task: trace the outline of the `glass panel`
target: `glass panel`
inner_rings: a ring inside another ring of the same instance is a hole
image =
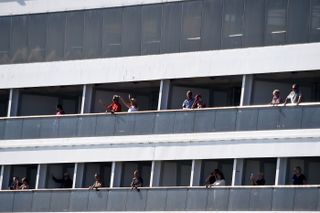
[[[155,115],[155,113],[150,113],[142,114],[138,113],[140,114],[136,114],[135,118],[134,133],[135,134],[139,135],[144,134],[152,134],[154,129]]]
[[[233,131],[235,130],[236,122],[237,111],[236,109],[233,109],[229,110],[220,110],[216,111],[215,126],[215,131]]]
[[[48,15],[48,19],[47,26],[48,24],[47,43],[47,50],[46,59],[50,61],[55,60],[60,60],[64,58],[64,54],[65,34],[66,14],[67,13],[49,13]]]
[[[16,192],[14,198],[13,212],[31,212],[32,206],[32,192]]]
[[[32,207],[32,211],[35,212],[48,212],[50,207],[50,204],[51,192],[45,191],[35,191],[33,192]]]
[[[7,63],[9,62],[10,41],[10,35],[11,21],[11,17],[0,17],[0,56],[0,64]]]
[[[40,136],[40,120],[38,119],[23,119],[22,136],[23,139],[32,138],[39,138]]]
[[[135,115],[133,114],[125,114],[121,115],[117,115],[116,118],[116,126],[115,135],[132,135],[133,133],[135,121]]]
[[[96,132],[96,136],[110,136],[114,135],[115,127],[116,126],[115,121],[116,116],[114,115],[100,115],[102,116],[97,116]]]
[[[151,167],[151,162],[123,162],[122,167],[121,182],[121,186],[124,187],[129,187],[131,183],[133,176],[134,171],[137,170],[139,171],[141,176],[143,180],[143,186],[145,186],[145,187],[149,186],[150,181]]]
[[[72,191],[70,195],[70,198],[69,211],[74,212],[78,212],[85,211],[87,210],[89,194],[89,191],[82,191],[76,190],[78,191]]]
[[[182,30],[181,47],[181,51],[196,51],[200,49],[201,35],[201,29],[202,7],[202,1],[191,1],[189,2],[184,2],[183,5],[183,11]]]
[[[174,119],[172,119],[172,112],[162,112],[160,113],[156,113],[155,117],[155,121],[154,134],[172,133],[173,132],[174,124]]]
[[[272,210],[272,199],[273,189],[267,188],[266,188],[262,190],[258,188],[253,188],[252,190],[251,188],[250,199],[250,210],[259,211],[268,211]]]
[[[243,184],[246,185],[274,185],[275,181],[276,165],[276,159],[246,159],[244,163]],[[263,182],[264,179],[264,184]]]
[[[103,14],[102,43],[102,56],[106,57],[119,56],[121,55],[121,39],[122,17],[122,13],[123,9],[121,8],[116,8],[112,9],[107,9],[103,10]]]
[[[142,54],[156,54],[160,53],[161,28],[162,7],[159,3],[159,5],[154,5],[142,6],[142,51],[141,49]]]
[[[45,55],[46,42],[47,24],[47,15],[39,14],[41,15],[31,15],[27,18],[29,18],[28,23],[28,42],[29,48],[28,61],[44,61]]]
[[[246,130],[255,130],[257,129],[258,113],[258,109],[239,109],[237,115],[236,129],[237,131]]]
[[[125,7],[123,11],[123,17],[122,38],[122,54],[123,56],[136,55],[140,55],[141,53],[141,6],[137,6],[135,7]]]
[[[174,122],[174,133],[189,133],[193,132],[194,120],[195,113],[193,111],[190,111],[186,112],[177,112],[175,113]]]
[[[84,38],[84,45],[83,43],[84,50],[83,48],[84,53],[83,54],[85,58],[94,58],[99,57],[101,56],[102,36],[102,14],[101,10],[87,10],[88,11],[85,11]]]
[[[161,175],[160,186],[187,186],[190,184],[191,166],[191,161],[164,161],[163,160],[161,168],[162,167]]]
[[[4,138],[5,130],[6,120],[0,119],[0,139],[3,139]]]
[[[4,135],[4,139],[19,139],[21,138],[22,128],[22,119],[12,119],[10,120],[6,120],[5,131]]]
[[[56,118],[59,120],[59,137],[75,137],[77,134],[77,124],[78,118],[76,117],[60,117]]]
[[[202,37],[201,38],[201,50],[206,50],[219,49],[221,46],[221,34],[222,12],[222,0],[204,0],[203,5],[203,22],[201,32]]]
[[[320,107],[318,106],[305,106],[304,108],[303,106],[302,119],[302,124],[301,128],[319,128],[320,126]]]
[[[93,184],[95,181],[95,174],[99,174],[101,176],[102,186],[105,187],[109,187],[110,182],[111,170],[111,163],[86,163],[85,166],[85,172],[83,178],[83,182],[82,187],[86,188]]]
[[[53,193],[52,191],[50,206],[50,211],[55,212],[59,212],[68,211],[69,209],[70,196],[71,192],[69,191],[54,191]]]
[[[145,211],[164,211],[166,207],[167,193],[167,189],[160,189],[162,188],[155,190],[150,190],[149,189],[147,197],[148,196],[146,204],[146,208]]]
[[[257,129],[260,130],[276,129],[280,127],[279,122],[280,115],[280,111],[279,109],[271,108],[272,109],[264,108],[266,109],[261,108],[263,109],[259,109],[258,118],[258,124]]]
[[[228,210],[235,211],[242,211],[247,210],[249,209],[250,199],[250,193],[251,189],[243,189],[239,188],[237,189],[230,189],[229,200],[228,206]]]
[[[106,190],[102,191],[89,191],[88,209],[88,211],[105,211],[107,207],[106,204],[107,206],[108,195],[108,191],[104,191]]]
[[[68,12],[67,18],[66,31],[66,37],[65,54],[65,58],[68,59],[78,59],[82,57],[83,45],[84,24],[84,13],[80,11],[78,12]]]
[[[246,0],[245,5],[245,38],[245,46],[247,47],[258,46],[262,46],[264,42],[264,33],[265,17],[264,13],[265,11],[264,0]]]
[[[168,3],[163,6],[163,15],[162,32],[161,53],[166,53],[179,52],[180,48],[180,38],[181,30],[182,8],[182,4],[180,3]]]
[[[280,128],[285,129],[300,129],[301,125],[302,113],[302,107],[289,107],[285,108],[280,108]]]
[[[95,134],[96,130],[96,116],[84,116],[82,117],[78,117],[78,125],[77,132],[78,130],[77,136],[81,137],[96,136]]]
[[[228,210],[229,196],[229,189],[225,189],[217,188],[213,190],[208,190],[208,201],[211,201],[207,203],[207,209],[205,210],[212,211],[219,211],[223,210],[226,211]]]
[[[309,10],[310,10],[309,6],[309,1],[294,0],[290,0],[289,2],[288,15],[288,43],[299,43],[308,42],[309,20]]]
[[[142,212],[144,211],[147,200],[147,193],[149,193],[145,190],[141,190],[140,192],[139,190],[139,196],[137,196],[133,193],[128,193],[128,195],[126,201],[126,211],[135,212]]]
[[[310,37],[310,41],[312,42],[316,42],[320,41],[320,1],[318,0],[311,0],[311,22]]]
[[[209,110],[211,111],[197,111],[195,112],[194,127],[194,132],[210,132],[214,130],[214,129],[215,111]]]
[[[40,121],[41,125],[40,138],[53,138],[58,137],[58,119],[54,118],[41,118]]]
[[[126,202],[127,196],[127,190],[113,190],[111,191],[110,191],[108,196],[107,207],[104,211],[125,211]]]
[[[27,16],[13,16],[12,19],[12,32],[11,39],[12,37],[11,44],[11,62],[15,63],[19,63],[24,62],[27,60]]]
[[[284,44],[286,41],[286,37],[287,31],[286,26],[287,4],[287,0],[267,0],[266,3],[266,30],[265,41],[266,45],[275,45]]]
[[[222,47],[225,48],[237,48],[242,47],[243,29],[243,23],[242,25],[243,20],[244,0],[226,0],[224,1],[223,22],[223,32]]]
[[[3,212],[12,212],[13,210],[13,204],[15,192],[10,192],[6,191],[8,192],[1,192],[0,195],[0,211]]]
[[[171,212],[175,211],[184,210],[186,205],[187,199],[187,190],[183,189],[168,189],[167,195],[166,210],[167,211],[171,211]]]

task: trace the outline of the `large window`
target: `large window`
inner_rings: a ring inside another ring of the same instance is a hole
[[[191,170],[191,161],[164,161],[162,162],[161,171],[161,175],[160,186],[189,186],[190,184]]]

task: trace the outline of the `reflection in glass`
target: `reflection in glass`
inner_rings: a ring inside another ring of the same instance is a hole
[[[316,0],[312,0],[311,3],[311,36],[310,40],[314,42],[320,41],[320,1]]]

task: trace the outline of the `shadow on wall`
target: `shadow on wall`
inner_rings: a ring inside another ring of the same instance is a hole
[[[0,3],[9,2],[16,2],[20,5],[25,6],[26,5],[26,1],[32,1],[30,0],[0,0]]]

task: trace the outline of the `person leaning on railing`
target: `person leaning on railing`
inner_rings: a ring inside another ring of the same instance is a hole
[[[292,104],[296,104],[297,105],[302,102],[302,94],[299,89],[299,86],[297,84],[293,84],[292,86],[292,90],[286,98],[284,102],[284,107],[288,102],[289,100]]]

